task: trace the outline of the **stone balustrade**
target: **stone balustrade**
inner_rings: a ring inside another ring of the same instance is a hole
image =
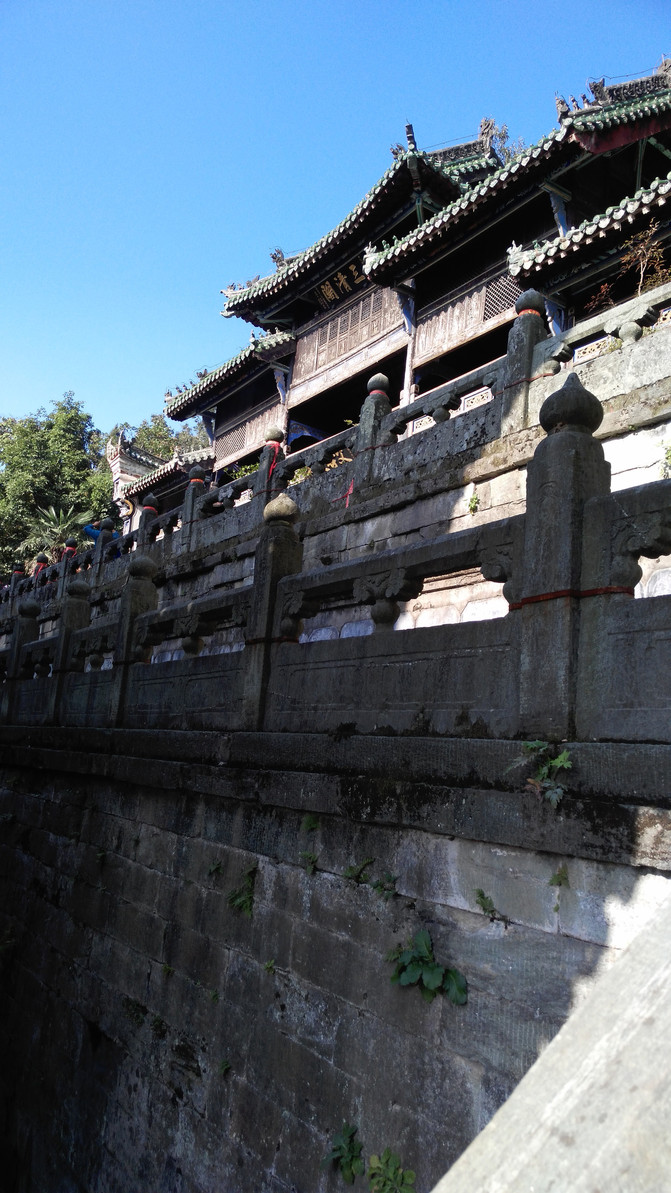
[[[360,731],[407,732],[419,715],[435,734],[592,738],[669,741],[669,685],[663,660],[671,642],[671,595],[634,602],[642,558],[656,560],[671,552],[671,480],[612,491],[602,443],[604,414],[616,428],[641,392],[641,422],[663,418],[671,364],[669,329],[621,336],[622,347],[566,372],[561,362],[583,338],[606,327],[647,326],[671,296],[671,287],[662,288],[560,337],[547,336],[538,295],[523,295],[506,356],[407,406],[392,408],[386,377],[372,377],[358,426],[287,458],[272,431],[255,474],[204,492],[202,470],[193,468],[182,507],[159,515],[149,494],[137,531],[119,538],[105,525],[95,546],[27,578],[16,573],[1,595],[0,666],[4,674],[2,716],[7,724],[94,724],[304,730],[354,723]],[[466,572],[500,586],[509,613],[487,622],[427,625],[400,633],[404,612],[428,584],[451,583]],[[465,478],[507,477],[513,464],[527,469],[526,501],[451,515]],[[348,609],[355,634],[308,642],[305,627]],[[463,396],[480,386],[490,387],[490,401],[456,414]],[[420,412],[432,415],[434,426],[398,440]],[[581,383],[581,377],[609,393],[603,402]],[[243,488],[252,490],[249,502],[237,504]]]

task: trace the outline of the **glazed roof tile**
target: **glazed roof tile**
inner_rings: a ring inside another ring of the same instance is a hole
[[[183,453],[176,453],[171,460],[134,481],[123,486],[122,492],[125,497],[137,495],[141,493],[150,491],[156,482],[163,479],[171,474],[183,471],[188,467],[200,463],[214,463],[214,450],[212,446]]]
[[[424,224],[389,247],[368,256],[364,269],[372,280],[378,280],[392,262],[402,262],[419,247],[441,237],[447,229],[491,196],[503,190],[514,178],[546,160],[558,146],[577,139],[580,134],[605,130],[641,119],[671,111],[671,89],[667,88],[654,93],[623,99],[613,103],[594,103],[576,111],[569,111],[561,120],[560,126],[480,182],[468,188],[462,196],[448,205]]]
[[[282,291],[289,283],[305,274],[314,264],[327,255],[329,249],[341,239],[344,234],[361,226],[369,212],[375,208],[381,195],[386,191],[391,181],[405,169],[409,160],[415,159],[425,164],[435,176],[452,180],[458,185],[458,175],[465,162],[451,162],[445,165],[434,160],[431,154],[417,150],[406,151],[400,153],[378,181],[343,220],[333,229],[307,249],[294,257],[273,274],[259,280],[243,289],[228,293],[223,314],[231,316],[246,308],[254,298],[267,298]]]
[[[401,260],[416,247],[439,237],[450,226],[493,194],[503,190],[517,176],[527,171],[530,166],[537,165],[544,161],[554,146],[568,140],[569,131],[567,126],[562,126],[519,154],[510,162],[500,167],[487,178],[472,186],[459,198],[448,204],[444,209],[422,225],[380,252],[369,254],[363,270],[374,280],[380,267],[393,260]]]
[[[671,90],[667,88],[660,91],[631,98],[626,98],[607,104],[594,103],[576,111],[571,111],[561,119],[561,128],[570,128],[577,132],[592,132],[605,130],[640,119],[665,113],[671,110]]]
[[[168,400],[165,407],[165,413],[172,418],[184,418],[188,412],[201,403],[202,399],[215,396],[223,381],[230,384],[233,379],[244,375],[252,365],[264,360],[273,360],[286,353],[296,340],[292,333],[282,331],[256,337],[244,348],[234,356],[201,379],[187,391]]]
[[[514,245],[508,250],[509,273],[514,276],[531,273],[556,259],[562,258],[612,231],[619,229],[624,222],[631,222],[640,214],[645,214],[653,207],[663,206],[671,194],[671,172],[665,177],[656,179],[646,188],[639,189],[635,194],[608,208],[601,214],[596,215],[561,235],[526,248],[519,248]]]

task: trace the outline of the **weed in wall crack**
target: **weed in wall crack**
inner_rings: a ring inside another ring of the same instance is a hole
[[[509,918],[497,910],[491,897],[487,896],[482,888],[477,888],[475,892],[476,898],[476,902],[485,915],[489,916],[491,922],[499,921],[503,923],[506,928],[509,926],[510,922]]]
[[[370,1193],[400,1193],[414,1186],[416,1177],[412,1170],[402,1168],[400,1158],[387,1147],[380,1156],[372,1154],[369,1161],[369,1170],[367,1175],[369,1183]]]
[[[314,832],[319,828],[319,819],[314,813],[306,813],[301,820],[300,831],[301,833]]]
[[[425,1001],[432,1002],[438,993],[444,993],[455,1005],[464,1005],[467,1001],[467,983],[465,977],[457,969],[440,965],[435,959],[431,938],[428,930],[422,929],[409,941],[404,945],[398,945],[387,954],[386,960],[396,965],[391,981],[402,986],[416,985]]]
[[[559,747],[555,744],[540,740],[522,742],[522,754],[506,769],[506,773],[532,762],[536,762],[536,771],[526,779],[526,790],[532,791],[548,800],[555,810],[567,789],[557,778],[559,772],[572,768],[568,747],[556,753]]]
[[[346,868],[342,876],[358,884],[367,884],[371,878],[366,869],[376,860],[372,857],[367,857],[359,864],[354,863]]]
[[[343,1122],[341,1130],[334,1135],[330,1151],[321,1161],[321,1167],[325,1168],[333,1163],[337,1164],[341,1175],[346,1184],[353,1185],[357,1175],[363,1175],[365,1171],[365,1165],[361,1155],[363,1144],[355,1138],[358,1130],[357,1126]]]
[[[252,866],[244,873],[242,885],[230,891],[227,897],[227,902],[230,907],[240,912],[248,918],[252,919],[254,894],[254,885],[257,868],[256,866]]]
[[[163,1019],[158,1015],[154,1015],[151,1022],[151,1028],[152,1032],[157,1039],[164,1039],[168,1030],[167,1025]]]
[[[397,895],[396,885],[399,875],[394,875],[387,871],[384,871],[382,876],[371,883],[372,888],[386,903]]]
[[[274,957],[265,962],[263,967],[266,972],[272,975],[276,974],[275,973],[275,962]]]
[[[220,1076],[225,1077],[231,1069],[231,1065],[230,1061],[226,1057],[220,1061],[218,1069]]]
[[[318,857],[315,853],[307,851],[301,851],[299,856],[303,863],[308,876],[312,876],[315,872],[317,868],[316,862],[317,864]]]
[[[128,1019],[138,1027],[143,1025],[147,1015],[147,1008],[136,1000],[124,996],[122,1003],[124,1013]]]
[[[548,885],[560,887],[570,887],[567,866],[565,862],[551,877],[548,882]]]

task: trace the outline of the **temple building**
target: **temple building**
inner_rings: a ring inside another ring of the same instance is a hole
[[[406,126],[406,147],[394,146],[392,165],[341,223],[302,253],[285,258],[279,249],[273,255],[275,272],[242,286],[231,284],[225,290],[224,316],[245,319],[253,328],[248,346],[178,395],[166,394],[165,414],[178,420],[200,415],[213,438],[212,473],[218,481],[235,474],[240,465],[255,465],[270,427],[283,431],[286,450],[294,452],[333,435],[358,418],[366,379],[377,370],[389,376],[392,401],[403,405],[504,354],[517,297],[530,287],[543,291],[550,328],[558,333],[599,306],[637,293],[643,274],[623,263],[630,238],[645,229],[659,262],[670,232],[663,210],[671,185],[671,60],[666,59],[652,76],[613,86],[593,80],[590,98],[557,100],[558,126],[535,144],[503,162],[494,149],[494,122],[483,119],[477,140],[432,152],[418,150],[412,125]],[[487,387],[463,397],[463,408],[489,400]],[[138,481],[127,486],[124,494],[138,498]],[[163,478],[164,463],[148,485]]]
[[[125,522],[124,531],[134,528],[137,524],[144,499],[151,493],[163,513],[181,504],[190,468],[197,464],[210,471],[214,461],[214,452],[212,446],[181,453],[177,447],[171,459],[167,460],[139,447],[133,440],[127,440],[122,434],[106,443],[106,456],[113,476],[113,500]]]

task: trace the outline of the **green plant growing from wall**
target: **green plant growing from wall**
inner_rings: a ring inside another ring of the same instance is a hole
[[[366,884],[370,881],[370,876],[366,869],[376,860],[372,857],[367,857],[360,864],[354,863],[346,868],[342,876],[358,884]]]
[[[431,938],[428,930],[422,929],[405,945],[398,945],[387,954],[386,960],[391,963],[395,963],[395,969],[390,981],[401,986],[417,986],[423,999],[428,1002],[432,1002],[438,993],[444,993],[455,1005],[464,1005],[467,1001],[467,983],[465,977],[457,969],[440,965],[435,959]]]
[[[570,885],[568,874],[567,865],[564,863],[551,877],[548,882],[548,885],[552,886],[563,887],[561,886],[569,887]]]
[[[312,813],[307,813],[302,817],[300,828],[301,833],[313,832],[318,829],[320,824],[318,816]]]
[[[212,989],[210,993],[210,998],[213,1003],[218,1003],[219,999],[219,991],[216,989]]]
[[[318,859],[317,855],[315,853],[307,851],[301,851],[299,856],[303,863],[308,876],[312,876],[315,872],[317,868],[316,864]]]
[[[288,482],[288,487],[298,484],[312,476],[312,469],[308,466],[303,466],[295,471],[292,477]]]
[[[257,472],[259,466],[258,461],[250,463],[231,466],[230,470],[236,479],[251,475]]]
[[[384,871],[382,876],[371,883],[371,887],[378,895],[382,899],[387,902],[394,898],[397,894],[396,885],[399,875],[394,875],[387,871]]]
[[[331,1150],[321,1161],[321,1167],[325,1168],[333,1163],[337,1163],[341,1175],[346,1184],[353,1185],[357,1175],[363,1175],[365,1171],[365,1165],[361,1155],[363,1144],[355,1138],[358,1130],[356,1126],[343,1122],[341,1130],[335,1134],[331,1146]]]
[[[402,1168],[400,1158],[387,1147],[381,1155],[371,1155],[369,1162],[369,1170],[367,1176],[369,1183],[370,1193],[402,1193],[415,1185],[415,1173],[411,1170]]]
[[[166,963],[163,963],[162,970],[164,977],[168,978],[174,974],[174,967],[173,967]]]
[[[230,891],[227,897],[227,902],[230,907],[240,912],[248,918],[252,919],[254,894],[254,886],[257,867],[253,866],[246,871],[243,877],[243,881],[240,886]]]
[[[147,1013],[147,1008],[137,1001],[128,997],[124,997],[123,1002],[123,1007],[124,1013],[128,1019],[138,1027],[143,1026]]]
[[[507,769],[505,773],[531,762],[536,764],[535,772],[526,779],[526,789],[532,791],[548,800],[555,809],[567,790],[557,777],[560,772],[572,768],[572,761],[566,748],[557,753],[558,745],[540,740],[522,742],[522,753]]]
[[[266,961],[263,967],[266,972],[272,975],[276,974],[275,973],[275,962],[274,958],[273,958]]]
[[[225,1077],[231,1068],[231,1063],[226,1057],[220,1061],[218,1072],[219,1071],[220,1076]]]
[[[667,479],[671,478],[671,445],[665,448],[664,458],[662,466],[662,478]]]
[[[222,871],[222,860],[218,860],[209,867],[208,872],[208,876],[212,877],[221,873]]]
[[[477,511],[480,504],[480,498],[478,492],[474,491],[471,496],[468,502],[468,507],[469,511],[473,516]]]
[[[476,902],[485,915],[489,916],[491,922],[498,921],[502,922],[507,927],[510,922],[509,918],[498,911],[495,906],[490,896],[486,895],[482,888],[477,888],[475,892],[476,898]]]
[[[151,1021],[151,1028],[152,1032],[157,1039],[164,1039],[168,1030],[167,1025],[163,1019],[158,1015],[154,1015]]]

